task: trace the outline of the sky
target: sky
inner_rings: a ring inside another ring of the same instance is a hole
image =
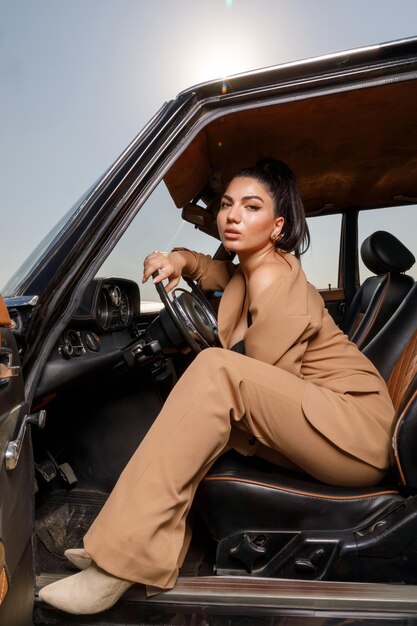
[[[193,84],[235,73],[416,35],[417,0],[7,0],[0,0],[0,223],[2,258],[0,266],[0,288],[43,237],[94,181],[118,156],[163,103]]]

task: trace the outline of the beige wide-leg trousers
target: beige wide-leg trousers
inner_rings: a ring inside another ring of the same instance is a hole
[[[233,352],[219,348],[211,348],[200,353],[176,384],[158,417],[123,472],[102,510],[85,537],[85,548],[101,568],[118,577],[167,590],[175,585],[179,569],[189,545],[190,535],[186,529],[186,518],[198,485],[218,456],[234,445],[235,433],[245,431],[252,433],[264,448],[274,454],[277,461],[288,459],[294,464],[321,480],[342,484],[373,484],[383,477],[383,472],[344,453],[313,428],[305,418],[301,406],[306,382],[285,371]]]

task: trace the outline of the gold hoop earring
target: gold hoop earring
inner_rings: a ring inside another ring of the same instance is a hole
[[[284,235],[283,233],[273,233],[271,236],[271,238],[272,242],[276,245],[277,243],[283,239]]]

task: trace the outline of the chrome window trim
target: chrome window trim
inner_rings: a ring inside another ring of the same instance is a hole
[[[33,307],[37,304],[39,297],[38,295],[29,295],[25,296],[7,297],[3,298],[5,304],[7,308],[18,308],[24,306],[33,306]]]

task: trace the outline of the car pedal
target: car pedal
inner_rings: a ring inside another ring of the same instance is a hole
[[[55,469],[56,474],[55,475],[59,474],[63,481],[70,487],[74,486],[78,481],[78,479],[74,471],[68,462],[64,462],[60,464],[56,461],[55,457],[47,450],[48,456]]]
[[[78,478],[77,478],[75,473],[69,463],[65,462],[58,466],[58,470],[61,477],[69,486],[73,486],[74,485],[78,482]]]
[[[57,475],[57,469],[55,463],[50,459],[45,459],[39,463],[35,463],[35,468],[39,473],[42,477],[44,481],[48,483],[52,481]]]

